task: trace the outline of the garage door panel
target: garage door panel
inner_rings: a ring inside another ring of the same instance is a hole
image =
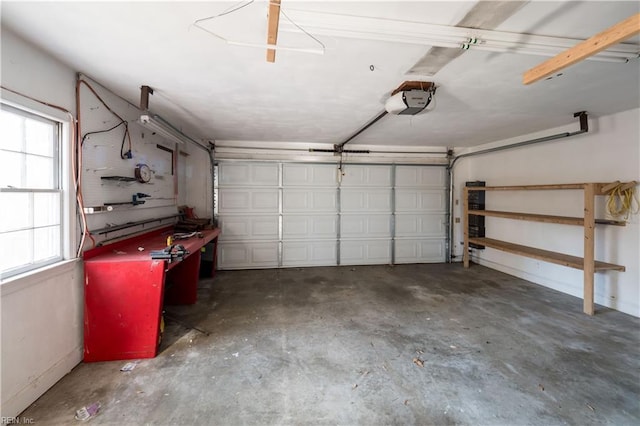
[[[344,212],[391,212],[391,191],[388,189],[354,189],[350,188],[341,190],[341,210]]]
[[[285,187],[312,186],[322,186],[335,187],[337,184],[337,175],[336,166],[332,165],[291,164],[283,164],[283,184]]]
[[[430,215],[420,214],[422,215],[410,214],[398,214],[395,216],[396,224],[395,222],[396,236],[399,237],[414,237],[418,236],[429,237],[446,237],[446,229],[445,216],[436,214]]]
[[[340,206],[342,212],[347,212],[360,211],[365,209],[367,195],[361,192],[362,191],[342,189],[340,195]]]
[[[278,267],[278,242],[226,242],[222,241],[219,245],[218,250],[218,261],[221,269],[261,268]]]
[[[398,240],[394,241],[395,247],[395,252],[396,262],[409,261],[413,260],[417,261],[420,257],[420,253],[419,244],[415,241],[407,241]]]
[[[252,194],[252,202],[251,209],[254,211],[278,211],[278,190],[267,190],[265,191],[254,191]]]
[[[305,215],[285,215],[283,218],[283,239],[302,239],[306,238],[313,239],[325,239],[327,238],[336,239],[337,235],[337,215],[315,215],[311,216]]]
[[[259,189],[237,188],[221,188],[219,191],[219,214],[232,213],[278,213],[278,189]]]
[[[391,176],[392,170],[391,166],[383,165],[370,166],[358,165],[349,165],[344,167],[344,175],[341,182],[341,187],[391,187]]]
[[[445,260],[446,231],[445,216],[448,200],[446,193],[446,169],[438,167],[347,164],[338,190],[336,164],[274,163],[245,161],[237,162],[221,161],[219,170],[218,203],[221,232],[219,255],[221,269],[265,268],[281,266],[313,266],[342,264],[349,265],[390,264],[393,251],[395,263],[441,262]]]
[[[442,212],[446,212],[446,193],[444,189],[420,190],[422,189],[396,189],[396,212],[412,212],[416,211],[427,212],[431,212],[435,211]]]
[[[368,193],[367,206],[367,211],[391,211],[391,199],[389,191],[382,191],[378,192],[372,192]]]
[[[391,260],[391,253],[390,240],[381,239],[379,240],[341,240],[340,245],[340,249],[341,265],[347,265],[383,264],[389,264]]]
[[[237,163],[233,164],[224,163],[220,163],[218,168],[219,174],[219,185],[223,186],[226,185],[240,185],[244,184],[246,185],[250,184],[251,168],[250,164],[241,164]]]
[[[276,266],[278,261],[277,257],[277,243],[273,244],[265,245],[261,246],[259,245],[252,247],[251,253],[252,259],[252,263],[264,264],[268,264]],[[276,247],[274,252],[274,246]]]
[[[336,239],[337,235],[337,230],[338,216],[310,216],[312,234],[309,236],[316,237],[324,237]]]
[[[304,238],[311,234],[310,218],[305,216],[283,216],[283,238]]]
[[[228,186],[278,186],[278,165],[275,163],[226,163],[222,162],[219,166],[219,185],[223,187]]]
[[[336,241],[304,241],[292,242],[288,241],[283,243],[283,266],[333,266],[337,264],[336,258],[337,254],[336,247]]]
[[[445,240],[441,239],[395,239],[395,263],[399,264],[408,263],[442,263],[446,260],[445,251],[446,247]]]
[[[219,189],[219,211],[222,213],[229,211],[249,211],[251,204],[250,199],[251,195],[251,191],[246,191],[238,192],[233,190],[223,189]]]
[[[337,212],[336,189],[316,189],[312,190],[300,189],[283,189],[283,213],[302,212]]]
[[[220,217],[219,222],[219,226],[221,230],[220,240],[274,240],[278,238],[278,215],[264,216],[232,215],[228,216]]]
[[[248,220],[243,220],[240,217],[238,221],[230,220],[226,220],[229,218],[219,219],[220,235],[220,240],[231,239],[229,240],[238,239],[247,239],[251,238],[251,225]]]
[[[337,209],[337,190],[316,190],[312,192],[312,211],[328,211],[335,212]]]
[[[361,215],[345,214],[341,216],[341,236],[347,238],[351,237],[356,238],[365,236],[371,238],[382,238],[391,236],[391,224],[390,215]]]
[[[404,187],[446,187],[446,169],[443,167],[439,167],[397,166],[395,182],[397,188]]]
[[[252,184],[259,184],[272,186],[278,184],[278,164],[257,164],[252,167]]]
[[[397,166],[396,170],[395,209],[395,222],[394,261],[399,264],[406,263],[429,263],[444,262],[446,258],[445,252],[447,231],[446,222],[447,201],[446,182],[446,168],[440,167]]]

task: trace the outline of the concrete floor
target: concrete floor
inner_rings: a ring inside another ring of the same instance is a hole
[[[159,356],[140,361],[131,373],[118,371],[125,361],[81,364],[22,414],[37,424],[77,424],[74,411],[97,400],[103,407],[90,424],[209,424],[224,425],[255,424],[426,425],[467,424],[502,425],[540,424],[640,424],[640,320],[602,307],[594,318],[583,314],[580,300],[477,265],[466,271],[459,265],[425,265],[315,268],[251,271],[219,272],[215,280],[202,281],[197,305],[167,308],[182,325],[170,320]],[[193,324],[210,335],[183,326]]]

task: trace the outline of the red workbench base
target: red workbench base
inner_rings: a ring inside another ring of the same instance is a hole
[[[202,231],[203,238],[194,237],[178,241],[190,252],[183,260],[169,263],[165,260],[155,260],[150,258],[150,251],[165,249],[167,236],[173,233],[172,227],[167,227],[133,238],[87,251],[84,255],[85,295],[84,328],[84,362],[150,358],[156,356],[159,342],[163,303],[172,304],[194,304],[197,299],[197,289],[201,254],[200,249],[219,235],[219,229]]]
[[[164,260],[151,261],[127,262],[126,268],[107,264],[86,262],[85,267],[85,313],[84,358],[86,362],[141,358],[150,358],[155,357],[159,340],[159,320],[161,316],[162,307],[164,272]]]
[[[177,305],[194,304],[197,300],[197,286],[199,278],[199,272],[201,256],[200,249],[196,253],[191,254],[181,262],[174,268],[169,271],[166,277],[165,284],[165,303],[169,305]]]

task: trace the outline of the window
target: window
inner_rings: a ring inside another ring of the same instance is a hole
[[[2,279],[62,260],[63,256],[62,222],[63,202],[60,167],[61,163],[60,144],[62,123],[54,120],[2,104],[0,113],[0,275]]]

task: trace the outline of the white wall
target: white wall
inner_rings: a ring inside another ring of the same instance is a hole
[[[213,194],[212,189],[209,154],[196,146],[189,144],[185,144],[179,148],[178,167],[178,174],[179,178],[178,185],[179,190],[178,205],[187,205],[194,208],[194,213],[201,218],[213,218],[212,203]]]
[[[119,124],[121,120],[108,110],[103,105],[83,82],[80,87],[80,109],[81,133],[84,137],[82,163],[82,193],[85,207],[96,207],[111,203],[131,202],[134,194],[140,193],[151,196],[139,199],[145,203],[137,205],[114,205],[112,211],[103,212],[86,215],[89,230],[98,230],[113,225],[122,225],[127,223],[174,216],[177,214],[177,201],[175,194],[177,172],[172,165],[172,157],[171,153],[158,149],[157,145],[170,150],[183,149],[184,145],[177,144],[141,126],[139,120],[142,110],[117,96],[96,82],[85,76],[81,76],[81,81],[89,83],[111,110],[127,121],[130,133],[132,158],[121,159],[120,153],[124,129],[122,125],[108,132],[93,134],[89,133],[109,129]],[[104,234],[94,233],[93,237],[97,242],[120,237],[174,222],[175,218],[171,218]],[[102,179],[102,177],[117,176],[133,178],[137,164],[147,164],[152,172],[149,182],[123,182]],[[124,150],[128,150],[128,138]],[[87,244],[85,248],[91,248],[93,244]]]
[[[640,110],[636,109],[608,116],[589,118],[590,132],[569,138],[461,159],[455,168],[455,196],[460,202],[455,208],[455,217],[460,217],[464,182],[470,180],[486,181],[487,185],[543,184],[556,183],[599,182],[640,180]],[[626,266],[626,272],[609,271],[596,274],[595,302],[640,317],[640,267],[640,235],[639,214],[631,215],[626,227],[598,225],[596,231],[596,259]],[[491,249],[474,250],[473,259],[481,264],[581,298],[583,293],[583,271],[543,262]],[[486,218],[486,236],[578,256],[583,254],[583,231],[581,227],[490,218]],[[581,191],[522,191],[505,193],[487,192],[486,209],[516,211],[573,216],[583,216],[583,199]],[[578,129],[577,121],[571,125],[474,148],[480,149]],[[458,224],[454,229],[455,258],[460,261],[462,253],[462,229]],[[596,207],[597,217],[604,218],[606,197],[597,197]],[[581,310],[582,303],[576,300],[575,310]]]
[[[20,413],[83,359],[83,273],[81,260],[71,259],[61,264],[0,282],[1,373],[0,384],[1,416],[14,416]],[[99,206],[105,203],[130,200],[133,193],[142,192],[152,195],[144,205],[116,207],[112,212],[87,215],[89,229],[101,228],[110,223],[118,224],[176,214],[176,202],[193,206],[200,217],[211,217],[211,184],[208,153],[193,146],[179,145],[177,168],[179,195],[174,198],[174,181],[169,154],[156,148],[157,144],[173,149],[174,145],[137,124],[141,110],[85,77],[111,108],[128,121],[131,132],[133,159],[123,161],[119,155],[122,127],[111,132],[88,136],[83,147],[83,190],[86,206]],[[67,66],[20,38],[3,25],[2,29],[2,86],[64,108],[75,114],[75,93],[76,73]],[[119,122],[83,84],[80,93],[82,133],[109,128]],[[107,175],[132,176],[136,163],[146,163],[154,170],[151,184],[104,181],[99,178]],[[95,237],[98,241],[160,225],[154,223]],[[72,201],[71,239],[75,240],[75,205]],[[75,253],[76,241],[70,242],[71,252]],[[12,101],[17,102],[14,94],[9,94]],[[38,104],[24,100],[30,106]]]
[[[82,343],[83,325],[82,310],[83,302],[82,269],[80,261],[70,261],[64,264],[31,275],[27,278],[11,281],[0,285],[2,334],[1,364],[2,374],[2,416],[16,416],[65,375],[82,360],[83,352]]]
[[[82,272],[80,261],[70,261],[24,278],[16,278],[0,284],[0,327],[2,331],[0,356],[1,374],[1,416],[13,416],[18,414],[82,360],[83,311]],[[14,35],[3,26],[1,30],[1,77],[3,86],[63,107],[74,113],[74,91],[75,75],[71,69]]]

